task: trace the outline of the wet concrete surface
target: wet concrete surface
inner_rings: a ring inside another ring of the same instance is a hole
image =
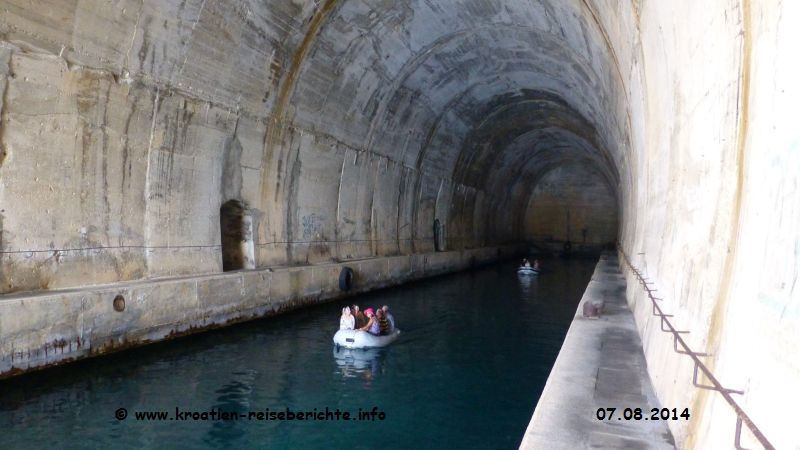
[[[625,284],[615,254],[607,253],[601,257],[579,307],[521,444],[520,449],[582,449],[587,448],[670,449],[676,448],[665,421],[651,419],[651,408],[660,408],[650,381],[639,335],[635,327],[633,316],[625,301]],[[583,303],[602,303],[602,313],[599,318],[584,318]],[[641,408],[642,419],[626,419],[625,408]],[[599,408],[617,408],[610,420],[607,411],[605,420],[598,419]]]

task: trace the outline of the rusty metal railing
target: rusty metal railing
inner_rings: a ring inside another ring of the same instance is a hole
[[[700,357],[712,356],[711,354],[692,351],[680,334],[688,334],[689,331],[676,330],[669,320],[673,315],[665,314],[657,302],[664,300],[653,295],[658,290],[650,288],[654,283],[650,282],[631,262],[619,243],[617,247],[627,265],[634,274],[646,292],[652,303],[653,315],[659,317],[662,331],[671,333],[673,337],[673,346],[676,353],[687,355],[694,361],[693,383],[695,387],[719,392],[735,412],[737,416],[735,431],[734,443],[737,450],[744,450],[740,444],[742,426],[743,422],[749,428],[753,435],[766,450],[775,450],[773,446],[733,398],[731,394],[744,395],[744,391],[724,388],[700,359]],[[703,373],[711,383],[711,385],[701,384],[698,380],[699,371]]]

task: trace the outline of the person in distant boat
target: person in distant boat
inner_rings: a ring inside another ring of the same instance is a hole
[[[340,319],[340,330],[353,330],[355,327],[355,317],[352,315],[349,307],[345,306],[342,311],[342,315]]]
[[[533,265],[533,269],[539,271],[540,269],[540,263],[538,259],[535,259]]]
[[[376,319],[374,311],[371,307],[364,310],[364,314],[368,319],[367,324],[359,328],[359,330],[368,332],[374,335],[379,335],[380,333],[379,323]]]
[[[362,328],[367,322],[367,318],[365,316],[363,312],[361,312],[358,306],[354,304],[352,307],[352,313],[355,318],[355,328],[358,329]]]
[[[395,330],[396,326],[394,316],[389,312],[389,308],[387,305],[383,305],[381,309],[384,313],[385,316],[389,323],[390,327],[390,332]]]
[[[523,267],[530,268],[531,266],[530,262],[526,259],[528,258],[524,258],[523,261]]]
[[[378,323],[379,327],[379,335],[387,335],[391,333],[390,324],[382,308],[378,308],[376,312],[376,319]]]

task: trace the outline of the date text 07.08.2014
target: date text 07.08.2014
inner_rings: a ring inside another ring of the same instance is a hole
[[[642,408],[633,408],[627,407],[623,409],[610,407],[605,408],[598,408],[596,412],[596,418],[599,420],[657,420],[688,420],[690,417],[689,408],[684,408],[681,410],[677,408],[651,408],[649,412],[645,412]]]

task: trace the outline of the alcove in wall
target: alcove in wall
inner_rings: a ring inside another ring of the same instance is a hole
[[[229,200],[220,207],[220,223],[222,254],[223,271],[228,271],[255,268],[255,256],[253,236],[253,223],[252,216],[245,203],[238,200]]]

